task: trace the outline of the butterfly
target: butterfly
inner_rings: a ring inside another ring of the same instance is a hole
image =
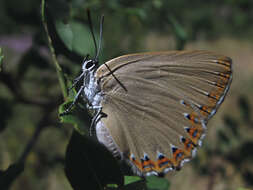
[[[165,174],[170,171],[178,170],[182,167],[184,163],[192,159],[196,153],[197,148],[200,146],[207,130],[206,126],[209,120],[216,112],[223,101],[229,89],[232,79],[232,61],[229,57],[207,51],[199,50],[201,51],[175,51],[155,52],[131,54],[118,57],[111,60],[99,66],[98,58],[92,59],[85,58],[82,65],[82,74],[75,80],[74,85],[79,81],[82,81],[82,85],[79,89],[72,105],[74,105],[80,95],[87,103],[87,107],[95,111],[92,124],[95,129],[95,133],[98,140],[116,157],[127,162],[132,168],[134,173],[141,176],[157,175],[160,176]]]

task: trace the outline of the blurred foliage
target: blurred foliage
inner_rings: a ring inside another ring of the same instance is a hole
[[[253,141],[252,137],[253,131],[253,121],[250,117],[251,113],[250,103],[246,96],[238,96],[238,112],[240,113],[240,117],[236,119],[228,114],[224,115],[224,126],[221,130],[217,131],[217,146],[213,147],[206,145],[202,151],[202,155],[208,155],[208,159],[202,159],[199,157],[193,161],[195,164],[195,166],[202,175],[210,175],[214,178],[220,174],[224,180],[229,180],[229,176],[228,171],[226,171],[229,166],[233,167],[235,171],[241,173],[243,179],[248,186],[253,186],[253,152],[251,147],[253,146]],[[245,128],[242,130],[247,132],[242,134],[240,127]],[[248,137],[249,133],[252,136]]]
[[[96,150],[101,148],[92,149],[89,140],[79,136],[69,125],[61,125],[58,116],[58,108],[60,104],[60,112],[73,101],[73,96],[76,92],[71,90],[64,104],[59,79],[57,72],[61,72],[64,85],[71,86],[70,80],[80,72],[80,66],[84,56],[88,54],[94,56],[95,48],[90,34],[86,10],[91,9],[96,39],[98,40],[99,27],[98,22],[101,15],[105,14],[105,22],[103,31],[102,50],[99,58],[101,63],[106,60],[123,54],[155,50],[147,46],[147,41],[151,35],[171,37],[175,40],[174,49],[183,49],[186,43],[203,39],[211,40],[228,36],[235,38],[252,40],[253,0],[226,0],[222,1],[214,0],[203,1],[197,0],[193,1],[183,0],[172,1],[162,0],[142,0],[138,1],[110,0],[106,1],[92,0],[47,0],[45,15],[48,29],[52,42],[51,46],[59,63],[61,70],[57,70],[54,58],[51,58],[51,53],[48,49],[49,40],[44,30],[40,13],[40,0],[1,0],[0,5],[0,45],[2,50],[0,53],[0,189],[72,189],[65,177],[58,173],[58,168],[63,168],[64,162],[68,179],[73,187],[79,182],[86,187],[89,183],[93,185],[108,184],[102,180],[93,182],[94,178],[88,181],[83,176],[89,177],[90,172],[101,174],[95,167],[101,168],[99,164],[93,164],[91,172],[82,161],[81,155],[97,163],[104,159],[110,160],[110,157],[102,156]],[[230,180],[227,169],[231,165],[243,178],[246,186],[253,187],[252,153],[251,148],[253,144],[250,134],[252,130],[251,106],[248,97],[238,95],[238,108],[240,117],[236,118],[229,114],[224,115],[224,127],[217,132],[217,147],[205,146],[199,157],[193,161],[196,172],[201,176],[209,176],[211,182],[207,186],[212,189],[213,179],[220,174],[224,180]],[[74,124],[75,129],[83,134],[88,132],[90,124],[90,117],[81,106],[75,108],[73,114],[62,117],[61,122]],[[143,188],[152,189],[168,189],[169,185],[166,181],[157,179],[137,180],[125,176],[124,189],[139,189]],[[116,172],[111,174],[119,178],[108,179],[110,183],[122,185],[121,177]],[[164,42],[167,48],[162,50],[171,49],[170,40]],[[72,178],[82,169],[82,175]],[[65,156],[66,146],[68,151]],[[157,43],[156,39],[151,43]],[[69,177],[68,174],[74,171]],[[247,133],[242,133],[242,129]],[[109,163],[108,167],[112,167]]]
[[[4,56],[2,54],[2,48],[0,48],[0,73],[2,69],[3,60]]]

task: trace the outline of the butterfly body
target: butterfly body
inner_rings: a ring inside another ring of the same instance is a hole
[[[181,168],[183,164],[191,159],[196,153],[197,147],[200,146],[206,132],[206,125],[209,119],[214,115],[224,99],[232,80],[231,58],[206,51],[170,51],[168,52],[157,52],[126,55],[111,60],[100,66],[90,64],[89,60],[84,62],[83,67],[84,86],[79,90],[84,98],[88,103],[88,107],[95,110],[94,123],[97,139],[109,149],[115,157],[118,157],[128,162],[132,167],[135,174],[143,176],[164,174],[172,170],[177,170]]]
[[[95,65],[92,65],[90,68],[89,65],[92,64],[92,60],[89,60],[84,62],[82,68],[82,72],[81,76],[83,77],[83,84],[79,90],[80,94],[83,98],[86,103],[87,101],[87,104],[88,108],[95,109],[101,107],[100,104],[102,97],[102,95],[100,87],[98,84],[96,77],[95,79],[95,75],[96,69],[97,69]]]

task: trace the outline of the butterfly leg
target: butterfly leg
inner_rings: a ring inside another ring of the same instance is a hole
[[[99,106],[99,109],[98,107],[95,115],[92,120],[90,128],[90,133],[89,131],[90,135],[91,137],[94,133],[94,128],[96,123],[102,118],[108,116],[103,112],[102,111],[102,106]]]
[[[74,98],[73,102],[71,104],[64,112],[59,115],[62,116],[63,116],[69,113],[72,107],[76,104],[78,99],[81,94],[82,90],[83,92],[84,86],[81,86],[81,87]]]
[[[73,83],[69,89],[68,87],[68,91],[69,91],[75,87],[76,85],[81,79],[84,75],[84,71],[83,73],[73,80]]]

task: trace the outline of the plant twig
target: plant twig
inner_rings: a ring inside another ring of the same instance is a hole
[[[46,6],[45,0],[42,0],[41,3],[41,10],[42,22],[47,36],[49,48],[51,53],[52,58],[57,74],[61,89],[63,96],[66,101],[67,97],[67,86],[66,86],[64,74],[57,60],[54,48],[52,44],[52,40],[49,34],[48,28],[46,20],[45,11],[45,4]]]
[[[22,154],[19,159],[19,162],[25,162],[26,159],[28,155],[29,154],[36,143],[40,134],[44,128],[50,125],[52,125],[55,123],[50,118],[51,113],[55,110],[56,105],[58,105],[60,100],[59,97],[58,99],[54,99],[53,101],[47,103],[47,106],[43,107],[43,116],[38,123],[38,125],[35,130],[31,138],[27,144]]]
[[[19,80],[18,80],[9,73],[3,71],[1,72],[0,73],[0,81],[8,88],[15,98],[15,100],[21,103],[33,105],[40,106],[44,107],[48,105],[48,104],[46,101],[38,99],[33,99],[26,97],[23,95],[21,86]]]
[[[43,116],[40,120],[38,125],[33,134],[31,138],[28,142],[23,152],[20,157],[14,164],[10,165],[8,169],[7,170],[2,172],[2,176],[0,176],[3,181],[0,180],[0,187],[5,189],[2,190],[8,190],[16,179],[21,175],[24,170],[24,168],[27,157],[32,150],[34,146],[38,140],[39,136],[43,130],[44,129],[48,126],[54,122],[50,120],[50,116],[51,114],[54,110],[56,105],[59,104],[59,99],[55,100],[55,99],[52,101],[47,103],[47,104],[48,105],[43,107]]]
[[[43,128],[44,128],[48,125],[47,120],[49,119],[47,114],[46,114],[39,123],[39,124],[35,130],[34,134],[33,135],[27,144],[21,156],[20,157],[19,162],[25,162],[26,159],[28,155],[31,151],[33,147],[37,141],[38,138]]]

